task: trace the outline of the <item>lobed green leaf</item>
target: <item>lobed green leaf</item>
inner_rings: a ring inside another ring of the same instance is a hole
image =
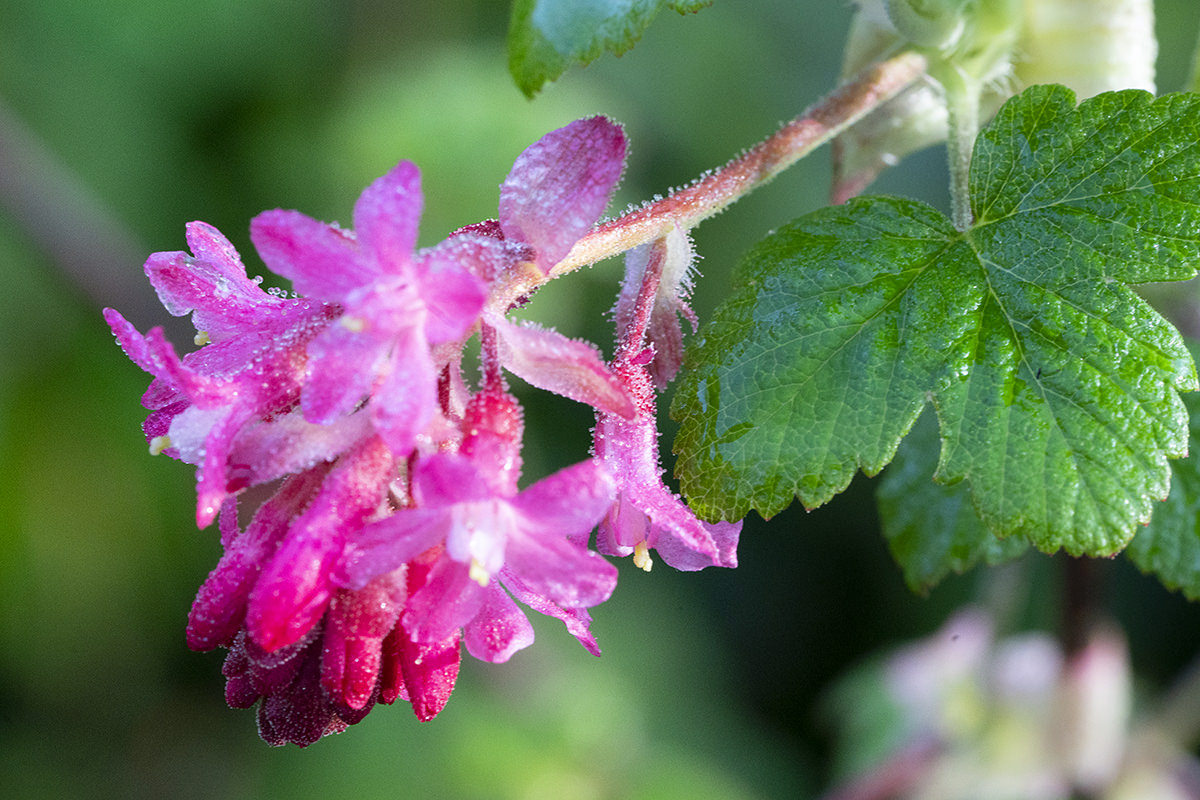
[[[659,12],[666,7],[682,14],[698,11],[711,4],[713,0],[515,0],[508,35],[509,67],[515,83],[527,97],[532,97],[548,82],[557,79],[572,65],[587,65],[607,50],[619,55],[632,48]]]
[[[1200,98],[1189,94],[1160,98],[1136,91],[1104,94],[1075,107],[1073,93],[1062,87],[1035,87],[1010,100],[976,142],[970,182],[976,224],[960,233],[938,211],[915,201],[884,197],[859,199],[802,217],[763,240],[740,264],[733,296],[720,308],[689,356],[689,368],[671,411],[681,424],[676,446],[681,485],[695,508],[711,518],[738,518],[753,508],[770,517],[796,497],[812,508],[844,489],[858,469],[873,475],[889,462],[927,401],[934,402],[943,441],[935,479],[946,485],[966,480],[975,510],[993,535],[1026,537],[1042,550],[1101,555],[1120,551],[1170,486],[1169,459],[1186,453],[1188,419],[1178,392],[1197,388],[1194,365],[1177,331],[1134,293],[1127,284],[1189,278],[1200,255]]]

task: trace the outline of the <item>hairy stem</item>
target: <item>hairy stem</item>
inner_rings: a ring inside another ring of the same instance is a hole
[[[824,98],[768,138],[728,164],[668,196],[605,223],[577,242],[569,254],[544,277],[534,267],[514,273],[505,294],[513,300],[539,287],[548,280],[663,237],[676,224],[686,231],[717,213],[772,178],[838,134],[925,74],[927,63],[922,55],[906,52],[871,67]]]
[[[973,221],[969,188],[969,176],[972,152],[979,125],[979,105],[981,88],[978,81],[949,66],[936,76],[945,89],[948,115],[948,129],[947,146],[950,172],[951,218],[955,229],[961,232],[969,229]]]

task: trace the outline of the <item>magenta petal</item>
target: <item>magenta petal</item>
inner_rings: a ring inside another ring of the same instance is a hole
[[[445,506],[457,502],[490,499],[493,495],[489,483],[474,464],[462,455],[449,453],[437,453],[419,461],[414,473],[413,494],[419,506]]]
[[[404,457],[414,449],[417,437],[427,429],[437,410],[437,375],[423,335],[415,328],[408,328],[397,333],[391,358],[391,368],[376,390],[370,405],[372,420],[376,429],[398,457]]]
[[[646,513],[651,523],[652,533],[651,546],[658,550],[658,542],[665,535],[672,536],[674,544],[667,544],[668,552],[677,553],[681,550],[689,550],[707,562],[687,569],[699,569],[705,566],[721,566],[721,558],[714,540],[708,529],[682,501],[660,484],[652,487],[634,487],[629,490],[631,502]]]
[[[460,633],[456,629],[443,640],[428,644],[417,643],[401,636],[400,664],[404,680],[415,715],[423,722],[433,719],[446,705],[454,687],[460,664]]]
[[[534,632],[529,620],[508,595],[496,582],[492,581],[484,590],[483,604],[476,616],[464,627],[464,642],[469,653],[476,658],[493,663],[504,663],[516,652],[532,644],[534,640]]]
[[[198,527],[204,528],[212,522],[229,492],[229,476],[227,465],[229,452],[234,436],[247,422],[252,415],[245,410],[233,405],[216,421],[204,441],[204,459],[197,471],[197,511],[196,518]]]
[[[334,573],[334,582],[352,589],[359,589],[378,576],[396,570],[429,548],[441,543],[445,538],[448,528],[448,512],[439,508],[413,508],[398,510],[388,517],[368,525],[353,533]]]
[[[589,607],[607,600],[616,586],[617,570],[601,556],[570,541],[564,536],[526,535],[522,531],[509,537],[505,554],[507,567],[533,590],[555,603],[567,607]]]
[[[404,627],[413,641],[421,643],[439,642],[445,639],[472,619],[483,603],[483,587],[470,578],[467,566],[444,556],[439,559],[431,570],[426,583],[410,597],[402,619]]]
[[[585,543],[591,530],[604,515],[615,498],[615,485],[605,470],[593,460],[587,460],[561,470],[539,481],[526,489],[511,501],[513,506],[522,513],[526,525],[537,528],[541,533],[564,535],[580,543]]]
[[[323,614],[334,589],[331,574],[341,554],[347,533],[360,527],[377,508],[385,493],[393,471],[392,455],[377,438],[372,437],[341,459],[329,474],[316,497],[294,524],[276,553],[264,569],[250,596],[247,611],[247,627],[255,641],[268,652],[296,641],[311,629]]]
[[[296,411],[266,421],[244,427],[236,434],[228,460],[234,469],[243,470],[245,485],[256,485],[290,474],[297,474],[320,462],[332,460],[369,433],[369,416],[365,413],[359,413],[338,419],[327,425],[316,425],[305,420],[300,412]]]
[[[200,589],[189,615],[187,630],[188,647],[197,650],[206,650],[228,643],[243,625],[247,600],[262,569],[273,555],[293,519],[315,494],[326,473],[326,469],[320,468],[287,480],[277,493],[260,507],[243,533],[231,539],[220,561]],[[228,522],[236,525],[236,518],[223,512],[221,519],[222,529]]]
[[[180,316],[194,310],[193,319],[197,329],[207,332],[214,341],[250,328],[261,322],[262,315],[272,311],[284,302],[265,293],[255,281],[249,279],[238,254],[230,242],[216,229],[202,222],[192,222],[187,227],[187,240],[194,257],[182,252],[155,253],[146,261],[145,271],[163,304],[172,315]]]
[[[422,206],[419,169],[412,162],[403,161],[367,187],[356,202],[354,210],[354,227],[361,247],[374,256],[379,271],[394,274],[406,271],[411,263]]]
[[[593,634],[589,630],[591,618],[588,612],[582,608],[567,608],[554,603],[545,597],[535,592],[509,570],[501,570],[500,578],[506,589],[519,601],[541,614],[558,619],[563,622],[568,630],[590,654],[600,656],[600,649]]]
[[[662,528],[653,548],[669,566],[682,571],[695,571],[710,566],[737,567],[736,549],[742,523],[740,521],[735,523],[724,522],[712,523],[701,523],[714,545],[717,555],[715,561],[711,555],[692,548],[689,541],[668,528]]]
[[[339,321],[335,321],[308,345],[309,360],[307,365],[305,382],[301,391],[301,404],[305,419],[314,424],[327,424],[353,411],[367,394],[372,391],[378,375],[386,362],[390,344],[389,338],[376,335],[371,329],[355,330]]]
[[[459,265],[458,257],[465,251],[467,257],[478,258],[480,245],[487,243],[494,244],[496,249],[503,250],[502,243],[484,239],[467,242],[452,238],[444,242],[428,254],[422,266],[426,268],[421,275],[419,292],[426,309],[425,334],[429,342],[433,344],[455,341],[463,337],[478,320],[486,297],[486,287],[479,278]]]
[[[252,242],[267,266],[274,272],[291,280],[298,294],[339,303],[355,289],[368,283],[377,277],[378,270],[361,257],[353,235],[296,211],[273,210],[261,213],[251,221],[250,233]]]
[[[626,141],[621,127],[601,116],[578,120],[548,134],[525,150],[517,159],[500,190],[499,221],[506,238],[531,244],[536,249],[536,264],[546,273],[569,252],[577,240],[590,231],[603,212],[624,168]]]
[[[517,325],[494,315],[486,321],[497,331],[502,366],[532,385],[590,405],[625,418],[632,418],[636,412],[633,402],[620,381],[604,363],[596,349],[588,343],[570,339],[554,331],[528,323]]]
[[[394,579],[389,576],[383,577],[357,592],[339,591],[331,603],[325,619],[322,658],[322,686],[333,699],[353,709],[363,709],[371,699],[380,676],[383,640],[398,621],[406,595],[403,575]]]

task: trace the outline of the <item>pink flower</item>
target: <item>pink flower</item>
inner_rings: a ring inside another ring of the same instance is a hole
[[[296,404],[305,368],[305,345],[328,324],[332,309],[313,301],[284,299],[264,293],[255,281],[249,280],[234,248],[219,232],[201,222],[189,224],[186,237],[195,256],[180,252],[153,254],[144,268],[168,311],[177,316],[192,312],[201,349],[180,359],[158,327],[143,336],[116,311],[106,308],[104,314],[120,345],[134,362],[156,377],[141,400],[152,412],[143,425],[152,449],[197,465],[197,522],[202,528],[210,523],[227,495],[252,483],[274,479],[286,471],[335,454],[345,441],[329,442],[330,447],[313,449],[299,437],[275,442],[269,452],[249,446],[237,447],[237,437],[253,426],[269,424]]]
[[[251,237],[269,268],[292,280],[297,292],[341,305],[345,312],[308,345],[309,358],[300,402],[306,420],[327,425],[352,412],[367,398],[373,424],[398,458],[408,455],[437,412],[437,377],[445,362],[430,347],[459,340],[475,325],[484,302],[485,288],[475,273],[494,269],[486,261],[506,259],[503,248],[489,238],[464,233],[426,251],[413,253],[422,201],[418,169],[410,162],[403,162],[365,189],[355,206],[353,234],[294,211],[267,211],[252,220]],[[463,264],[481,259],[485,264]]]
[[[648,327],[657,326],[659,340],[676,347],[680,335],[677,313],[690,313],[683,300],[691,256],[690,246],[680,230],[667,237],[627,256],[626,280],[615,313],[621,340],[612,366],[638,409],[631,419],[600,410],[594,432],[594,453],[617,481],[618,497],[598,527],[598,546],[601,553],[623,556],[632,554],[636,565],[648,571],[652,564],[648,552],[652,548],[673,568],[692,571],[709,566],[737,566],[736,547],[742,522],[704,523],[664,485],[658,455],[655,385],[649,365],[657,363],[659,376],[672,376],[678,367],[677,351],[660,354],[645,345]]]
[[[501,662],[533,641],[533,630],[508,593],[513,593],[540,612],[560,618],[585,646],[595,651],[584,610],[607,599],[616,584],[616,569],[583,546],[592,528],[612,501],[612,484],[596,463],[589,461],[567,468],[518,493],[520,417],[514,401],[506,394],[485,390],[471,400],[464,425],[468,433],[460,454],[439,453],[418,460],[413,472],[413,508],[401,509],[353,534],[339,570],[340,583],[351,588],[361,587],[381,573],[394,570],[436,546],[444,549],[432,566],[426,585],[410,597],[401,621],[415,643],[439,642],[462,628],[468,652],[482,660]]]

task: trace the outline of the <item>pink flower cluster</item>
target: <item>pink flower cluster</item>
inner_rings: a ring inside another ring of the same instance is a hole
[[[654,382],[677,369],[690,249],[684,232],[630,254],[626,286],[618,303],[619,351],[610,365],[593,345],[506,318],[513,277],[532,269],[543,277],[594,227],[624,169],[625,139],[619,126],[596,116],[552,132],[523,152],[501,188],[498,219],[462,229],[430,249],[414,250],[422,200],[417,167],[404,161],[365,190],[354,207],[352,232],[288,210],[266,211],[251,222],[251,241],[269,269],[293,282],[294,296],[265,292],[247,274],[236,251],[218,231],[198,221],[187,227],[190,252],[154,253],[145,271],[170,314],[192,314],[198,349],[181,358],[158,327],[143,335],[113,309],[104,314],[127,356],[155,378],[143,398],[149,449],[197,466],[197,525],[218,521],[224,555],[200,589],[189,617],[186,640],[192,649],[228,648],[226,700],[234,707],[258,706],[259,731],[267,743],[307,745],[362,719],[375,704],[407,700],[422,721],[444,708],[455,682],[462,646],[477,659],[501,663],[534,640],[522,606],[559,619],[589,652],[599,654],[587,612],[613,592],[618,571],[587,544],[596,526],[600,553],[629,555],[648,569],[650,548],[680,570],[734,564],[739,524],[703,524],[663,485],[658,461]],[[533,385],[591,404],[598,413],[593,457],[520,489],[523,412],[505,385],[504,369]],[[464,375],[464,344],[479,332],[481,376],[474,387]],[[254,485],[268,498],[253,509],[239,508],[239,495]]]

